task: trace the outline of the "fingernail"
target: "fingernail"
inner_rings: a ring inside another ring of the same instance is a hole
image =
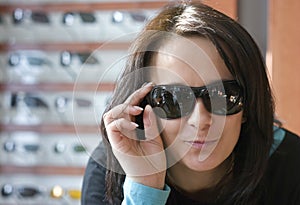
[[[138,106],[133,106],[134,109],[141,111],[143,110],[143,108]]]
[[[136,127],[140,127],[139,126],[137,123],[133,122],[130,123]]]
[[[146,127],[150,127],[151,125],[151,112],[147,112],[146,116],[144,118],[144,126]]]
[[[153,86],[153,82],[148,82],[147,84],[147,82],[143,84],[142,87],[148,87]]]

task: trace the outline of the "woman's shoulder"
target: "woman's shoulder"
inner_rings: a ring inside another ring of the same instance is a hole
[[[299,172],[300,174],[300,137],[296,134],[286,129],[282,128],[280,128],[282,133],[284,133],[283,137],[279,145],[278,146],[274,151],[270,157],[268,169],[274,170],[271,172],[284,172],[293,173],[295,170],[295,174],[300,177]]]
[[[280,144],[270,157],[267,169],[264,178],[264,184],[266,188],[267,192],[264,196],[267,202],[263,204],[300,204],[300,143],[300,139],[298,135],[288,130],[281,128],[284,133],[284,137]]]
[[[282,128],[281,128],[284,133],[284,137],[281,143],[280,144],[271,156],[269,162],[268,170],[272,177],[272,180],[277,181],[278,183],[282,181],[284,183],[288,182],[293,183],[295,182],[298,183],[300,182],[300,139],[298,135],[286,129]]]
[[[274,154],[274,156],[272,156],[271,159],[272,160],[272,157],[274,158],[278,158],[280,159],[296,161],[300,162],[300,137],[296,134],[286,129],[282,128],[281,128],[285,133],[284,137],[281,143],[275,151]]]

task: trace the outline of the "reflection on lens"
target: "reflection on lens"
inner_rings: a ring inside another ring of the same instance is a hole
[[[16,147],[16,146],[15,142],[11,141],[8,141],[4,143],[4,150],[7,152],[11,152],[15,151]]]
[[[70,65],[72,61],[72,56],[71,52],[67,51],[63,51],[60,56],[60,62],[62,66],[70,66]]]
[[[21,56],[19,54],[15,53],[13,54],[11,54],[9,58],[8,62],[10,66],[16,66],[20,63],[21,59]]]
[[[81,198],[81,191],[79,190],[69,190],[68,193],[70,197],[70,198],[78,200]]]
[[[20,187],[18,190],[19,195],[23,197],[33,197],[41,193],[40,192],[37,188],[32,187],[28,187],[22,186],[24,187]]]
[[[96,18],[93,13],[81,12],[79,12],[79,16],[80,16],[83,22],[88,23],[92,23],[96,22]]]
[[[56,143],[54,147],[54,152],[57,153],[63,153],[66,149],[66,145],[63,143]]]
[[[74,21],[74,17],[75,19],[74,14],[75,13],[69,12],[68,12],[64,14],[63,17],[63,23],[68,26],[69,26],[73,25]]]
[[[5,184],[2,188],[1,193],[3,197],[7,197],[11,195],[13,192],[13,186],[10,184]]]
[[[135,13],[130,13],[131,18],[135,21],[138,22],[145,22],[147,17],[146,16],[146,15],[142,13],[134,12]]]
[[[122,12],[119,11],[115,11],[112,15],[112,22],[115,23],[120,23],[124,20],[124,16]]]
[[[31,17],[34,22],[43,23],[50,23],[50,19],[48,18],[47,14],[46,14],[42,12],[32,12]]]
[[[73,148],[74,152],[80,153],[81,152],[85,152],[86,150],[84,146],[82,145],[75,145]]]
[[[50,193],[50,196],[54,198],[61,198],[63,196],[64,192],[61,186],[57,185],[53,187]]]
[[[23,20],[24,16],[24,11],[22,9],[18,8],[14,11],[13,12],[13,21],[15,24],[19,23]]]

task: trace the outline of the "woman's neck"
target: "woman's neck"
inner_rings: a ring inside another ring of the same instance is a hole
[[[201,192],[206,193],[207,190],[210,190],[216,186],[220,182],[223,177],[231,171],[232,167],[233,160],[231,156],[217,167],[211,170],[199,172],[190,169],[179,162],[172,167],[168,169],[167,174],[167,179],[168,183],[179,191],[188,196],[195,199],[199,197]]]

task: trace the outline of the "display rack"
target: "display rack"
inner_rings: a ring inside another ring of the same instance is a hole
[[[57,122],[32,124],[18,124],[3,120],[6,122],[0,122],[0,131],[4,136],[0,136],[1,143],[9,142],[15,139],[9,136],[17,132],[20,136],[24,132],[24,140],[20,143],[14,141],[17,145],[20,151],[19,158],[24,154],[24,164],[0,164],[0,177],[2,176],[6,179],[0,183],[1,188],[4,184],[15,183],[13,179],[17,179],[19,175],[22,179],[26,183],[26,176],[34,177],[45,176],[45,179],[50,176],[77,176],[79,181],[83,176],[85,168],[84,164],[76,164],[56,165],[53,161],[51,165],[34,163],[26,165],[26,156],[32,157],[35,153],[22,153],[23,146],[26,141],[26,135],[33,133],[40,136],[32,138],[30,143],[34,142],[32,139],[36,140],[40,143],[48,143],[43,141],[47,138],[42,135],[50,135],[47,139],[52,139],[51,136],[60,135],[64,136],[67,142],[73,138],[78,138],[78,133],[83,136],[86,134],[95,135],[95,145],[100,139],[100,129],[99,124],[82,124]],[[59,13],[72,12],[97,12],[100,16],[102,11],[107,16],[107,12],[114,11],[124,11],[122,12],[141,10],[154,10],[163,6],[168,2],[164,1],[150,1],[120,2],[116,1],[108,2],[79,2],[75,3],[69,2],[57,2],[53,3],[49,2],[29,3],[20,0],[12,3],[0,3],[0,16],[6,15],[6,19],[10,19],[13,13],[16,9],[33,12],[36,11],[55,15]],[[7,66],[5,54],[16,51],[20,51],[36,50],[48,53],[59,53],[67,50],[69,53],[84,52],[92,52],[96,50],[100,47],[102,52],[111,52],[126,51],[130,44],[130,40],[107,43],[107,40],[85,40],[81,37],[79,40],[61,39],[57,41],[52,39],[48,41],[44,39],[42,40],[30,39],[20,40],[17,36],[14,40],[7,34],[9,38],[0,40],[0,52],[5,56],[2,65],[0,60],[0,65],[3,72],[9,69]],[[98,82],[73,82],[60,80],[56,82],[55,80],[47,82],[39,81],[32,83],[28,83],[16,80],[12,81],[9,80],[0,82],[0,95],[9,95],[12,93],[31,93],[29,94],[41,93],[46,96],[55,93],[67,93],[71,94],[75,90],[78,92],[103,93],[112,92],[114,88],[114,81]],[[13,204],[23,204],[22,200],[4,196],[0,197],[0,203]],[[6,21],[7,25],[0,23],[0,30],[6,26],[12,30],[20,25],[12,25]],[[10,112],[5,105],[0,104],[0,111],[4,115]],[[1,152],[5,152],[3,156],[13,157],[14,152],[19,151],[4,151],[2,146]],[[70,202],[70,204],[79,204],[79,199]],[[86,160],[93,150],[88,150]],[[26,32],[31,29],[24,26]],[[38,199],[34,199],[33,202],[39,203]],[[59,136],[56,141],[62,140]],[[29,201],[25,198],[25,204]],[[11,106],[12,102],[7,103]],[[3,29],[2,32],[7,32]]]
[[[20,81],[22,74],[18,78],[11,80],[1,76],[5,71],[10,72],[14,69],[7,65],[7,54],[12,52],[25,51],[44,51],[46,56],[55,56],[64,51],[71,53],[86,52],[93,52],[101,47],[102,54],[111,53],[126,52],[132,39],[110,40],[112,38],[137,27],[136,24],[142,25],[143,16],[137,15],[136,22],[128,20],[132,11],[148,11],[147,15],[155,12],[155,10],[166,5],[168,1],[110,1],[83,1],[74,3],[69,1],[51,1],[43,0],[37,1],[13,0],[0,3],[0,53],[4,56],[2,60],[0,55],[0,99],[5,99],[0,104],[1,117],[9,113],[12,106],[19,106],[11,100],[17,98],[19,93],[24,98],[25,94],[41,94],[47,96],[55,94],[72,94],[78,92],[95,94],[112,92],[115,85],[113,80],[103,81],[91,81],[80,82],[68,80],[56,80],[61,77],[63,68],[56,63],[53,68],[59,71],[50,81],[39,80],[33,83]],[[81,153],[85,152],[84,148],[80,148],[79,153],[74,153],[71,149],[59,150],[57,157],[66,157],[55,166],[55,154],[48,152],[53,151],[53,144],[63,142],[65,146],[79,141],[88,148],[84,135],[94,135],[95,146],[100,139],[100,129],[99,124],[85,124],[56,121],[50,123],[18,124],[4,118],[0,123],[0,143],[6,143],[8,147],[5,152],[2,144],[0,159],[9,163],[0,163],[0,187],[9,184],[18,186],[21,182],[25,184],[40,179],[44,187],[51,183],[50,189],[57,182],[67,189],[72,189],[71,184],[80,184],[86,165],[76,163],[83,159]],[[82,25],[77,24],[73,27],[61,27],[61,18],[63,13],[77,13],[80,12],[95,12],[102,21],[98,25],[102,28],[97,30],[92,26],[85,27],[81,30],[75,30]],[[38,19],[40,14],[51,15],[55,20],[55,24],[40,24],[40,30],[34,33],[30,23],[26,26],[32,12],[38,12]],[[32,149],[26,154],[26,143],[31,143],[29,147],[35,143],[46,143],[48,150],[39,152],[39,157],[46,156],[54,162],[47,164],[47,160],[40,164],[34,161],[42,161],[35,158],[29,163],[28,159],[38,152]],[[221,10],[236,19],[236,0],[228,1],[204,1],[212,6]],[[0,204],[23,204],[23,197],[4,196],[2,191],[0,198]],[[33,199],[32,203],[25,199],[25,204],[60,204],[60,201],[52,201],[50,197]],[[26,15],[25,23],[12,23],[12,14],[17,10],[21,11],[16,15]],[[115,24],[110,27],[109,20],[112,11],[118,11],[122,18],[116,20]],[[79,32],[96,32],[95,36],[100,38],[86,38]],[[53,102],[49,102],[48,115],[44,113],[44,118],[48,119],[53,112]],[[65,196],[70,204],[79,204],[79,197],[72,198]],[[13,159],[15,152],[20,152],[17,159],[11,161],[9,157]],[[86,159],[90,156],[92,149],[86,151]],[[59,35],[55,35],[55,29],[59,28]],[[100,96],[103,102],[108,100],[104,97]],[[20,110],[26,114],[28,108]],[[45,74],[51,77],[53,73],[49,72]],[[13,109],[18,115],[18,107]],[[14,78],[15,73],[7,75]],[[73,154],[74,156],[66,156],[62,154]],[[63,163],[71,159],[72,163]],[[66,204],[65,198],[61,203]],[[105,102],[99,106],[104,107]],[[113,32],[119,32],[116,36]],[[123,20],[125,24],[121,26]],[[110,58],[106,56],[104,60]],[[60,114],[65,114],[63,110]],[[8,157],[4,159],[1,156]],[[45,38],[44,35],[50,38]]]
[[[31,2],[27,3],[24,2],[16,4],[0,4],[0,12],[12,12],[17,8],[34,10],[43,11],[84,11],[107,10],[126,10],[149,9],[155,9],[160,8],[166,5],[167,1],[150,1],[152,0],[144,1],[140,0],[141,1],[111,1],[87,2],[89,1],[83,2],[63,2],[51,3],[47,2],[35,4]]]

